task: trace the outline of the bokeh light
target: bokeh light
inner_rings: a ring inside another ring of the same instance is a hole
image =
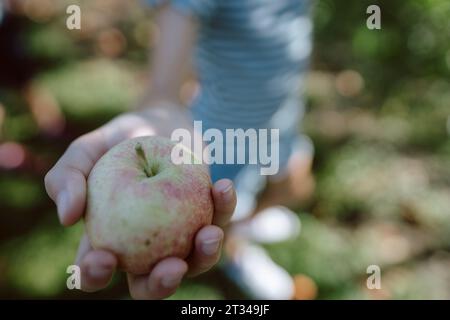
[[[0,144],[0,168],[7,169],[15,169],[19,167],[24,163],[25,159],[25,151],[24,147],[20,144],[13,142],[7,142]]]

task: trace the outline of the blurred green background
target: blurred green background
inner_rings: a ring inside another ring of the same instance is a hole
[[[374,1],[350,0],[343,1],[315,0],[314,20],[315,30],[313,59],[306,87],[308,112],[301,127],[313,139],[316,149],[314,171],[317,185],[313,198],[297,210],[303,222],[303,234],[294,241],[268,246],[271,255],[293,275],[302,275],[306,297],[337,299],[359,298],[364,299],[450,299],[450,0],[396,0]],[[136,1],[102,0],[16,0],[0,28],[0,298],[128,298],[124,277],[118,273],[108,290],[93,294],[66,290],[66,267],[73,262],[82,225],[64,229],[58,224],[54,206],[44,192],[43,177],[73,138],[96,127],[120,112],[129,108],[142,91],[148,54],[159,33],[152,21],[152,13]],[[235,298],[243,296],[216,270],[196,279],[185,282],[174,298],[207,299]],[[65,9],[70,3],[82,6],[82,31],[69,31],[65,26]],[[366,7],[377,3],[382,9],[382,30],[368,30],[366,26]],[[382,272],[382,290],[366,289],[366,268],[372,264],[380,265]],[[192,80],[184,85],[180,95],[186,100],[195,88]]]

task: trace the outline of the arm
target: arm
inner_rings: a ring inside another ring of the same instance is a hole
[[[157,22],[161,30],[160,37],[155,49],[151,65],[152,85],[148,95],[142,100],[138,111],[121,115],[103,126],[76,139],[45,177],[45,184],[48,195],[56,202],[59,219],[64,226],[72,225],[81,219],[84,212],[86,197],[86,180],[91,169],[99,158],[115,144],[138,135],[158,135],[169,136],[173,129],[191,127],[191,121],[187,109],[179,105],[178,96],[183,71],[193,46],[195,35],[195,20],[177,12],[166,5],[157,12]],[[140,276],[128,274],[129,289],[133,298],[144,299],[164,298],[175,292],[181,280],[186,274],[195,275],[208,270],[218,261],[223,237],[222,227],[228,222],[237,201],[231,181],[225,179],[217,182],[213,187],[212,193],[215,206],[213,225],[204,227],[197,233],[193,250],[187,261],[172,257],[167,258],[158,263],[148,275]],[[82,289],[88,291],[94,291],[105,287],[109,282],[117,265],[117,258],[111,253],[104,250],[93,250],[86,235],[85,235],[81,241],[76,262],[82,269]]]
[[[178,96],[182,81],[189,66],[196,37],[197,24],[194,18],[183,15],[174,10],[166,6],[160,9],[156,17],[156,23],[160,32],[158,41],[154,49],[150,64],[152,81],[148,96],[149,100],[159,100],[168,101],[174,103],[179,103]]]

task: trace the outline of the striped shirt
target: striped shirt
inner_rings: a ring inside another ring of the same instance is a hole
[[[302,112],[298,99],[302,76],[307,67],[308,58],[311,50],[311,22],[309,18],[309,0],[148,0],[153,6],[169,1],[174,8],[184,13],[193,15],[199,19],[200,27],[195,56],[195,64],[201,88],[200,93],[193,102],[192,109],[195,120],[202,120],[204,129],[215,128],[223,130],[227,128],[267,128],[278,127],[282,130],[296,125]]]

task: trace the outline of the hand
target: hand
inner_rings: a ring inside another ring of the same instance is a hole
[[[69,226],[81,219],[84,213],[86,197],[86,182],[90,171],[99,158],[112,147],[124,140],[143,135],[155,135],[170,136],[171,131],[177,128],[189,128],[191,123],[186,111],[174,106],[166,106],[162,108],[154,108],[141,112],[125,114],[116,118],[107,124],[75,140],[45,177],[45,186],[48,194],[56,202],[59,219],[64,226]],[[210,269],[219,260],[224,234],[222,229],[228,222],[234,210],[236,203],[236,196],[231,180],[223,179],[214,184],[212,192],[215,209],[212,225],[203,227],[196,235],[194,247],[189,257],[185,260],[174,257],[165,258],[161,261],[146,275],[127,274],[130,293],[134,299],[161,299],[169,296],[174,293],[185,275],[195,276]],[[94,250],[89,243],[88,237],[84,235],[80,244],[75,264],[80,265],[82,277],[81,282],[83,291],[96,291],[107,286],[117,266],[117,258],[110,252],[103,250]]]

